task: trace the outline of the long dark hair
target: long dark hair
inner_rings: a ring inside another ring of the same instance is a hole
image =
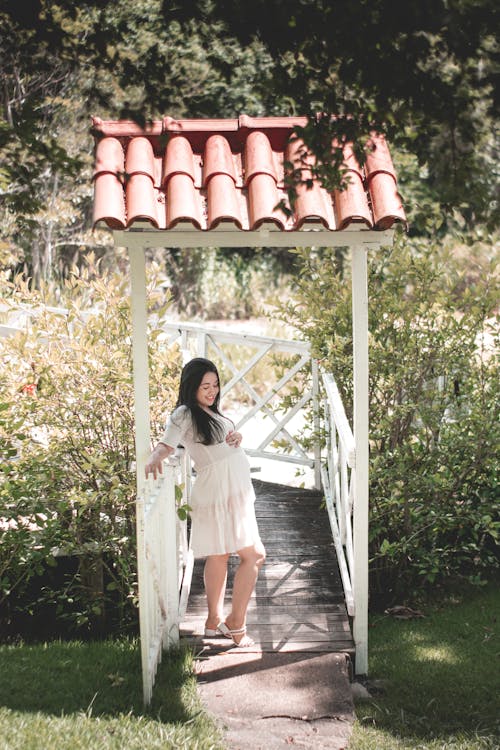
[[[224,438],[224,429],[220,422],[213,417],[198,405],[196,395],[204,376],[208,372],[214,373],[220,383],[219,375],[215,364],[210,360],[203,358],[193,358],[182,369],[177,406],[186,405],[191,413],[196,433],[202,444],[209,445],[222,442]],[[220,390],[214,402],[209,408],[215,414],[223,416],[219,410]]]

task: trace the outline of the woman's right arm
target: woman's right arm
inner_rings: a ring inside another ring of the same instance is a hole
[[[162,474],[162,466],[163,460],[173,453],[175,449],[165,443],[159,442],[152,452],[145,466],[145,471],[146,479],[152,473],[155,480],[159,474]]]

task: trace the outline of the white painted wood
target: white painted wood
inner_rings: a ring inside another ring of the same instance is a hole
[[[4,325],[0,325],[0,337],[7,337],[13,335],[15,335],[20,332],[25,331],[25,328],[23,328],[16,326]]]
[[[352,469],[355,465],[356,455],[354,436],[348,421],[340,394],[336,383],[333,377],[330,373],[324,373],[322,379],[330,405],[334,422],[338,431],[339,437],[344,449],[348,464]]]
[[[272,453],[268,451],[261,451],[251,448],[245,448],[245,453],[249,456],[259,458],[275,460],[285,463],[288,463],[310,468],[314,468],[314,458],[309,459],[284,453]]]
[[[315,488],[319,490],[321,487],[321,447],[320,434],[321,426],[320,403],[319,372],[318,364],[316,359],[312,358],[311,361],[312,385],[313,411],[313,427],[315,439],[314,442],[314,478]]]
[[[352,505],[346,482],[353,488],[356,469],[354,460],[348,461],[345,446],[350,446],[350,452],[353,453],[352,445],[354,440],[333,375],[322,373],[322,380],[326,396],[323,409],[324,417],[324,429],[326,437],[326,460],[321,468],[322,484],[340,571],[348,613],[355,621],[356,615],[356,605],[353,588],[353,578],[354,566],[352,538]],[[343,440],[339,437],[342,430]]]
[[[294,231],[269,231],[264,229],[260,231],[226,230],[212,230],[208,231],[194,230],[158,230],[151,227],[143,227],[113,232],[116,245],[128,247],[177,247],[182,248],[207,247],[348,247],[365,245],[375,247],[392,244],[394,230],[376,231],[366,229],[358,230],[328,231],[323,228]]]
[[[146,286],[144,251],[138,247],[129,251],[130,262],[131,288],[132,340],[134,397],[137,502],[136,500],[136,523],[138,584],[140,604],[139,611],[139,622],[141,638],[141,658],[143,678],[143,695],[145,704],[149,703],[152,694],[151,667],[151,654],[154,649],[150,635],[152,628],[151,620],[154,616],[153,609],[153,595],[148,582],[147,552],[146,505],[144,470],[146,459],[150,449],[149,390],[147,343],[147,319]]]
[[[241,332],[238,333],[230,332],[215,328],[207,328],[203,326],[203,330],[208,337],[223,343],[234,343],[238,341],[243,345],[257,345],[262,348],[265,346],[274,344],[278,347],[279,351],[300,352],[310,352],[310,346],[309,342],[260,335]],[[163,329],[173,333],[177,332],[178,336],[187,336],[190,332],[193,337],[197,335],[200,328],[200,323],[183,322],[167,323],[163,325]]]
[[[244,378],[263,357],[272,350],[274,344],[267,344],[264,348],[257,351],[254,356],[250,358],[243,368],[236,372],[228,382],[224,384],[221,394],[223,396],[236,386],[240,380]]]
[[[137,476],[137,491],[140,496],[144,480],[144,467],[151,448],[150,426],[148,345],[147,324],[146,278],[144,253],[143,249],[134,248],[129,251],[131,282],[132,343],[133,361],[135,436]]]
[[[313,395],[312,391],[307,391],[292,408],[286,414],[282,419],[278,420],[275,428],[268,434],[267,434],[258,447],[258,450],[262,450],[270,444],[283,430],[284,425],[288,423],[297,413],[303,409],[305,405],[309,403],[312,399]],[[304,457],[307,458],[306,454],[301,451]]]
[[[250,334],[232,333],[183,322],[163,325],[168,335],[168,344],[172,345],[180,338],[182,350],[188,352],[190,357],[197,356],[216,356],[224,365],[231,377],[223,386],[221,396],[225,397],[231,390],[239,384],[243,387],[253,403],[237,421],[236,429],[240,429],[260,412],[269,419],[270,427],[263,430],[259,445],[249,445],[245,442],[245,450],[248,456],[275,460],[309,467],[319,467],[320,460],[320,446],[316,445],[314,457],[307,454],[287,428],[287,424],[302,409],[314,403],[314,393],[319,389],[313,378],[318,377],[318,371],[311,366],[310,346],[308,342],[296,341]],[[293,366],[261,397],[246,377],[263,358],[275,352],[294,355],[300,357]],[[298,374],[302,372],[306,373],[309,367],[312,372],[312,390],[306,391],[297,404],[285,412],[278,413],[268,406],[277,393],[287,385]],[[222,344],[230,344],[234,347],[249,347],[257,350],[243,366],[236,366],[227,350],[222,348]],[[283,451],[277,452],[265,449],[278,437],[283,438],[290,447],[290,453]]]
[[[337,515],[340,537],[343,546],[345,547],[346,541],[346,528],[351,522],[346,513],[346,497],[343,491],[342,481],[344,474],[344,470],[347,470],[347,463],[345,459],[343,445],[339,438],[336,459],[335,490]]]
[[[175,456],[163,465],[163,472],[156,480],[150,479],[144,483],[142,496],[138,502],[138,523],[144,531],[141,535],[142,543],[138,550],[138,560],[141,572],[139,580],[141,653],[144,701],[146,705],[150,702],[156,674],[164,649],[178,645],[180,616],[189,590],[192,567],[192,555],[186,535],[186,523],[179,520],[176,510],[175,491],[176,484],[186,485],[181,472],[182,462]],[[178,539],[187,539],[187,547],[179,555]],[[184,494],[182,502],[188,500]],[[180,568],[183,572],[179,578]]]
[[[160,542],[162,562],[164,566],[166,609],[165,626],[163,636],[163,648],[177,647],[179,643],[179,609],[180,597],[178,569],[179,564],[178,547],[179,526],[175,499],[175,478],[173,466],[168,466],[167,470],[171,474],[167,483],[167,492],[162,499],[162,514],[164,514],[164,534]]]
[[[351,617],[355,617],[355,605],[350,573],[347,563],[342,543],[340,537],[336,512],[334,507],[332,491],[328,474],[324,467],[322,467],[322,482],[325,495],[325,501],[329,518],[340,574],[343,586],[347,612]]]
[[[354,246],[352,250],[352,287],[354,386],[354,436],[356,456],[353,521],[354,565],[353,585],[356,615],[353,625],[353,635],[356,649],[355,666],[355,674],[366,674],[368,670],[368,552],[369,494],[369,389],[368,328],[368,305],[367,252],[364,246]]]

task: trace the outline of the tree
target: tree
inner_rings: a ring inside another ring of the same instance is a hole
[[[245,47],[226,35],[224,25],[218,21],[179,20],[173,11],[165,16],[157,0],[75,3],[64,0],[53,2],[42,0],[30,4],[8,3],[0,15],[0,50],[3,56],[0,74],[3,96],[0,129],[0,154],[3,166],[0,176],[2,230],[0,236],[25,259],[36,284],[56,271],[56,261],[67,270],[83,251],[97,243],[90,233],[92,143],[89,131],[91,113],[113,119],[132,117],[139,122],[169,114],[175,117],[236,116],[242,111],[255,115],[279,111],[281,98],[273,96],[270,84],[274,62],[262,43],[256,41]]]
[[[498,158],[497,123],[500,93],[498,58],[499,46],[493,30],[498,27],[499,5],[492,0],[461,0],[426,2],[411,0],[401,3],[384,0],[261,0],[249,3],[242,0],[195,1],[182,4],[185,16],[205,12],[208,17],[225,18],[229,31],[245,43],[257,37],[269,48],[276,62],[274,88],[294,99],[300,111],[312,117],[302,134],[310,148],[327,162],[333,137],[364,143],[371,128],[387,132],[394,144],[417,155],[423,178],[438,197],[449,220],[458,209],[470,226],[479,221],[498,222]],[[318,172],[331,185],[339,182],[339,172],[322,166]]]

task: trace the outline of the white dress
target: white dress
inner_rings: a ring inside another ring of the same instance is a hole
[[[211,445],[204,445],[197,438],[189,408],[185,405],[176,408],[168,420],[161,442],[175,449],[179,444],[185,447],[194,462],[196,474],[190,501],[191,510],[191,545],[195,557],[231,553],[258,543],[260,539],[254,508],[255,495],[250,476],[250,465],[242,447],[229,446],[225,441],[226,434],[234,427],[230,420],[219,415],[213,415],[224,427],[224,441]]]

